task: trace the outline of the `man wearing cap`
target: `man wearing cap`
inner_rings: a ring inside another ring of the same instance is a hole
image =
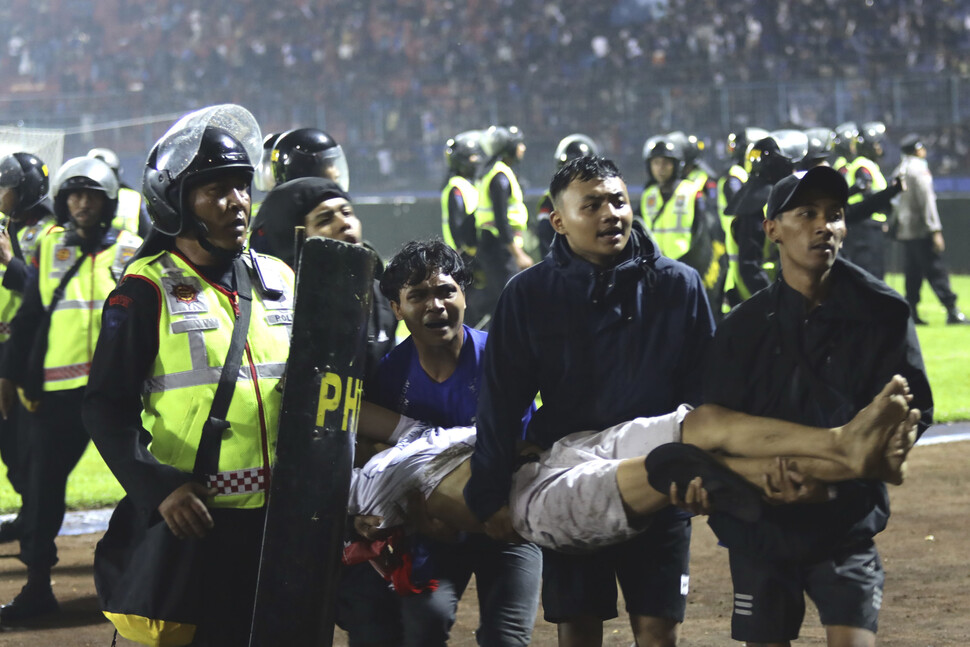
[[[846,233],[844,215],[849,189],[839,172],[822,166],[781,179],[770,192],[763,231],[779,248],[781,274],[773,284],[736,308],[716,331],[705,387],[705,401],[751,414],[776,417],[804,424],[842,424],[868,401],[894,373],[906,377],[914,396],[911,406],[921,409],[920,434],[932,421],[932,399],[909,309],[901,297],[881,282],[838,256]],[[890,509],[884,484],[856,479],[817,490],[818,502],[765,508],[760,521],[748,523],[714,512],[709,524],[729,550],[735,600],[731,636],[752,645],[785,645],[797,637],[804,613],[804,592],[815,602],[830,645],[874,645],[884,577],[873,537],[886,527]]]
[[[910,305],[916,324],[925,324],[917,312],[922,282],[926,278],[941,304],[947,309],[947,324],[970,325],[970,321],[956,306],[957,295],[951,289],[947,270],[942,257],[945,247],[932,178],[926,161],[927,151],[918,135],[912,134],[904,138],[901,143],[903,158],[892,174],[902,179],[908,190],[898,199],[894,214],[896,237],[903,245],[906,300]]]

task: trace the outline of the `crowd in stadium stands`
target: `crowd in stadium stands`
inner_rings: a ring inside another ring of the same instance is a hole
[[[602,105],[623,105],[617,89],[688,83],[710,88],[728,84],[824,79],[870,79],[904,75],[970,75],[970,6],[950,0],[617,0],[589,3],[552,0],[283,0],[273,3],[233,0],[44,0],[12,0],[0,6],[0,87],[24,93],[103,93],[105,105],[137,93],[147,115],[225,101],[279,107],[278,115],[258,115],[269,128],[290,126],[289,102],[313,100],[326,108],[326,128],[338,139],[372,158],[383,174],[410,163],[417,143],[438,154],[441,142],[457,130],[513,118],[532,140],[552,141],[572,130],[593,131],[604,139],[624,137],[631,118],[600,109]],[[969,163],[967,127],[952,126],[952,119],[937,129],[942,174]]]

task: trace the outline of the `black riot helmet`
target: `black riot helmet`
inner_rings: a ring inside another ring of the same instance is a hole
[[[284,133],[278,138],[272,151],[272,172],[277,185],[288,181],[304,177],[321,177],[335,181],[345,191],[349,191],[349,171],[344,151],[334,139],[324,131],[314,128],[298,128]]]
[[[674,178],[682,177],[685,156],[683,142],[676,138],[669,135],[656,135],[646,140],[642,153],[646,168],[647,175],[651,182],[655,182],[650,166],[650,160],[657,158],[668,158],[674,161]]]
[[[164,235],[175,236],[192,227],[201,226],[186,203],[191,189],[214,175],[228,171],[239,171],[252,178],[254,171],[252,160],[258,159],[261,148],[261,135],[255,118],[245,108],[231,104],[223,104],[199,110],[184,116],[155,144],[149,155],[143,177],[143,192],[154,229]],[[205,232],[200,232],[200,244],[204,238]]]
[[[838,155],[850,158],[855,155],[855,144],[859,134],[859,130],[856,122],[845,122],[834,128],[835,138],[833,143],[834,151]]]
[[[747,154],[748,148],[755,142],[769,136],[769,132],[765,129],[754,127],[743,127],[729,134],[727,140],[727,149],[730,159],[737,164],[743,165]]]
[[[76,157],[65,162],[58,171],[53,182],[54,211],[58,224],[65,225],[70,222],[70,213],[67,203],[68,197],[72,192],[80,190],[91,190],[103,193],[105,198],[99,221],[100,228],[103,232],[109,228],[116,212],[118,201],[119,182],[112,168],[100,159],[89,157]]]
[[[594,141],[589,137],[583,134],[576,133],[563,138],[559,143],[554,154],[554,158],[557,171],[563,167],[569,161],[580,157],[593,156],[599,156],[599,150]]]
[[[5,214],[12,217],[28,211],[38,205],[46,198],[50,188],[49,171],[45,163],[33,154],[24,152],[16,152],[0,158],[0,188],[17,190],[17,201],[10,213]]]
[[[521,130],[515,126],[500,126],[492,125],[482,134],[481,145],[484,153],[493,161],[501,159],[511,162],[518,160],[517,150],[520,144],[524,144],[524,136]]]
[[[444,153],[449,172],[453,175],[458,175],[472,180],[477,176],[483,160],[483,153],[480,143],[482,132],[477,130],[473,130],[460,133],[446,142]]]
[[[802,130],[775,130],[769,136],[754,143],[748,154],[752,176],[770,184],[774,184],[794,171],[797,164],[804,159],[808,151],[808,138]]]
[[[885,139],[886,127],[883,122],[875,121],[863,123],[859,130],[858,140],[858,153],[874,161],[882,157],[884,152],[882,144]]]
[[[798,165],[799,170],[807,170],[828,161],[834,151],[835,133],[831,129],[820,127],[807,129],[804,132],[808,140],[808,149],[806,155]]]

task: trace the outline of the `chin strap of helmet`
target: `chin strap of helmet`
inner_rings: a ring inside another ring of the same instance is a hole
[[[201,221],[196,218],[191,218],[197,234],[197,239],[200,246],[220,261],[229,263],[241,256],[243,249],[230,250],[219,247],[207,239],[208,229]]]

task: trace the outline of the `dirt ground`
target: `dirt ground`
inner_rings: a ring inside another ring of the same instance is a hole
[[[916,447],[911,458],[908,483],[891,491],[893,515],[889,528],[876,539],[887,571],[886,593],[882,610],[878,644],[888,647],[933,647],[970,645],[970,568],[967,557],[970,552],[970,481],[969,442]],[[110,646],[113,630],[98,611],[91,571],[93,551],[99,535],[83,535],[58,539],[61,562],[54,572],[54,590],[62,605],[62,613],[24,627],[0,629],[0,647],[29,646]],[[682,629],[682,646],[710,647],[732,644],[728,636],[732,601],[726,554],[717,544],[703,519],[695,519],[691,585],[686,623]],[[0,545],[0,599],[7,602],[18,592],[26,572],[16,557],[16,544]],[[473,584],[461,605],[451,644],[457,646],[472,646],[478,618]],[[619,619],[606,623],[604,644],[628,647],[633,639],[625,621]],[[799,645],[824,645],[824,633],[810,604]],[[555,645],[555,627],[541,620],[541,609],[533,637],[533,645]],[[346,645],[345,638],[338,629],[334,645]],[[120,639],[118,645],[134,644]]]

